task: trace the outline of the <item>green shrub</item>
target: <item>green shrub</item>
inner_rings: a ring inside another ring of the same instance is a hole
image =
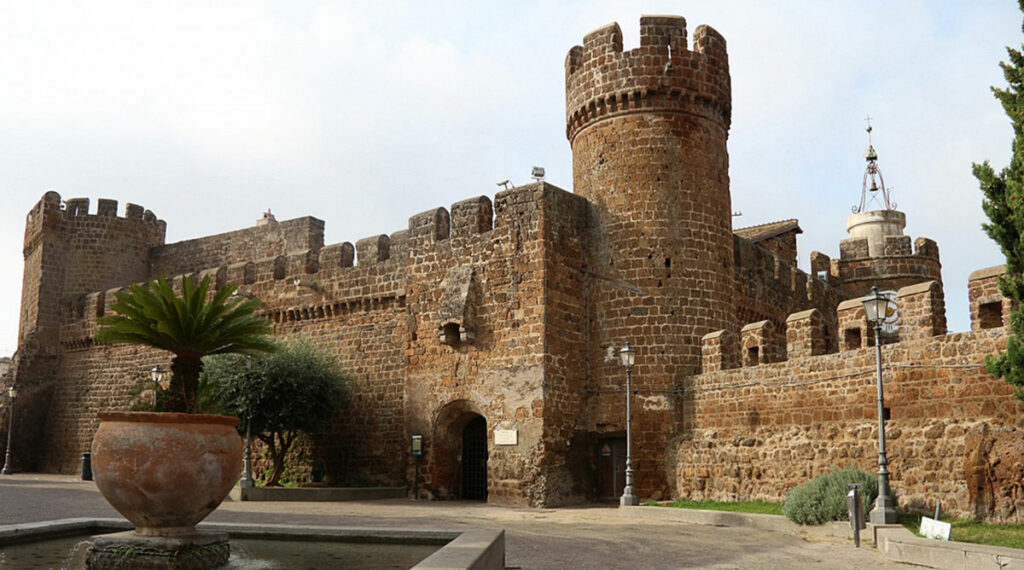
[[[865,472],[853,467],[835,470],[794,488],[787,497],[782,507],[782,514],[795,523],[807,525],[819,525],[829,521],[848,520],[849,516],[845,499],[851,482],[861,484],[862,505],[866,514],[872,507],[878,491],[876,475]]]

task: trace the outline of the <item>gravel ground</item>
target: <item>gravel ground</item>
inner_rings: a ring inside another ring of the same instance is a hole
[[[603,569],[752,568],[803,569],[909,568],[886,561],[869,545],[856,550],[848,540],[810,540],[794,535],[734,527],[718,527],[621,517],[614,505],[550,509],[507,508],[471,502],[433,502],[392,499],[388,500],[326,503],[227,501],[207,519],[219,522],[425,529],[498,528],[506,530],[506,565],[510,568],[535,569]],[[120,517],[101,497],[93,483],[62,475],[20,474],[0,477],[0,525],[79,517]]]

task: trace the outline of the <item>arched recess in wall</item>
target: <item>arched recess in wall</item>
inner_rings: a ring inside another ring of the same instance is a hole
[[[474,500],[486,500],[488,484],[487,470],[488,448],[488,426],[483,411],[475,402],[463,399],[451,402],[439,408],[434,417],[432,443],[429,450],[432,475],[430,485],[438,496]]]
[[[286,274],[287,264],[287,259],[283,256],[279,256],[274,259],[273,266],[273,279],[278,280],[284,279]]]
[[[243,284],[252,284],[256,282],[257,268],[255,262],[247,262],[244,267],[243,272]]]

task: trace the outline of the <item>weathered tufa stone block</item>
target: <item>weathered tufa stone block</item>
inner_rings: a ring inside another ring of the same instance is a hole
[[[946,323],[944,297],[941,284],[937,281],[929,281],[919,284],[901,288],[898,292],[899,320],[900,330],[899,335],[901,340],[907,340],[932,337],[946,333]]]
[[[460,237],[484,233],[491,230],[493,225],[493,210],[491,201],[486,195],[454,203],[451,212],[453,236]]]
[[[1009,322],[1009,317],[1016,304],[1014,300],[1003,297],[998,286],[999,279],[1005,272],[1005,265],[999,265],[971,272],[968,282],[968,291],[970,307],[971,331],[1005,327]]]
[[[649,15],[640,17],[640,47],[659,47],[666,48],[670,47],[673,52],[678,54],[688,49],[687,41],[686,18],[679,16]]]
[[[413,216],[409,218],[408,232],[411,239],[426,239],[429,241],[438,241],[447,239],[450,235],[451,223],[450,215],[446,209],[442,208],[436,208]]]
[[[623,49],[622,31],[617,23],[612,23],[601,27],[585,35],[583,41],[583,47],[584,59],[592,59],[606,53],[621,53]]]
[[[831,267],[831,260],[829,256],[817,251],[812,251],[810,255],[810,261],[811,275],[817,279],[828,282],[832,282]]]
[[[394,259],[403,260],[408,258],[409,248],[409,234],[408,230],[398,230],[389,235],[389,259]]]
[[[307,251],[295,252],[290,253],[287,257],[288,258],[287,265],[295,275],[302,274],[313,274],[319,272],[319,253],[308,249]]]
[[[347,242],[337,244],[333,244],[326,246],[320,250],[319,257],[319,263],[321,267],[332,269],[352,267],[355,259],[355,248],[351,243]]]
[[[840,241],[840,257],[842,260],[851,259],[865,258],[869,257],[869,243],[867,238],[862,238],[858,239],[845,239]]]
[[[118,203],[117,200],[107,199],[101,199],[98,200],[97,215],[109,217],[117,217],[117,207]]]
[[[915,242],[915,253],[917,256],[937,259],[939,258],[939,249],[937,243],[933,240],[923,237],[919,237]]]
[[[712,372],[735,368],[739,367],[740,360],[739,355],[739,344],[736,334],[725,329],[706,334],[702,339],[702,373]]]
[[[837,306],[837,321],[840,338],[839,339],[840,350],[855,350],[865,346],[867,328],[863,304],[860,298],[846,300]]]
[[[742,362],[744,367],[756,366],[774,361],[774,348],[773,337],[776,329],[770,320],[765,320],[745,325],[741,331]]]
[[[888,256],[908,256],[912,254],[911,241],[910,236],[898,235],[884,236],[883,255]]]
[[[787,318],[786,325],[787,358],[793,358],[825,354],[826,348],[823,319],[821,313],[816,309],[812,309],[792,314]]]
[[[88,215],[90,202],[89,198],[71,198],[65,201],[65,210],[68,216],[83,216]]]
[[[142,221],[144,217],[145,209],[141,206],[136,204],[130,203],[126,203],[126,213],[125,217],[128,219]]]
[[[381,234],[377,236],[362,239],[357,241],[356,246],[358,266],[374,265],[383,262],[389,259],[390,255],[390,239],[388,235]]]

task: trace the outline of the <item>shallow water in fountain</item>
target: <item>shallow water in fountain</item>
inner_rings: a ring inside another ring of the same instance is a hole
[[[408,569],[439,549],[439,545],[373,544],[345,542],[264,540],[241,539],[231,538],[231,558],[227,566],[221,567],[227,570],[295,570],[306,569],[325,570],[333,568]],[[90,542],[77,537],[0,547],[0,570],[84,570],[84,556]]]

